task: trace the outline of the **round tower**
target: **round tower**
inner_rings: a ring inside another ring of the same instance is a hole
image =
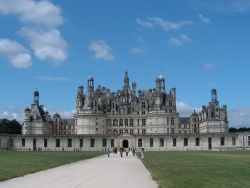
[[[31,115],[30,117],[31,111],[28,107],[24,110],[24,121],[22,129],[22,133],[25,134],[30,134],[30,133],[29,130],[30,132],[29,126],[30,128],[30,119]]]

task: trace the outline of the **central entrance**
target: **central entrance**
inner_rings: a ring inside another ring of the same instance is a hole
[[[128,148],[129,147],[128,140],[123,140],[123,148]]]

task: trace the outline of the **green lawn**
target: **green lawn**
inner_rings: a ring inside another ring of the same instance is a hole
[[[0,181],[6,180],[12,178],[28,174],[47,169],[74,162],[87,159],[98,156],[104,154],[103,152],[24,152],[6,151],[0,151]]]
[[[224,188],[235,188],[250,187],[250,151],[185,151],[183,152],[145,152],[145,158],[143,162],[146,167],[150,172],[153,178],[158,184],[160,188],[171,187],[184,188],[182,187],[195,188]]]

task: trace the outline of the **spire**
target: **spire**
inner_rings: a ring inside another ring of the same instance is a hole
[[[126,69],[125,73],[124,82],[124,87],[128,88],[129,86],[129,82],[128,71]]]

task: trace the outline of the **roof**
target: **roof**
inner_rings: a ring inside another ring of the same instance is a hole
[[[28,107],[25,109],[26,112],[31,111]]]
[[[53,118],[61,118],[59,114],[57,113],[55,114],[54,114]]]
[[[179,120],[180,118],[180,123],[185,124],[189,124],[189,122],[190,118],[188,117],[180,117]]]

